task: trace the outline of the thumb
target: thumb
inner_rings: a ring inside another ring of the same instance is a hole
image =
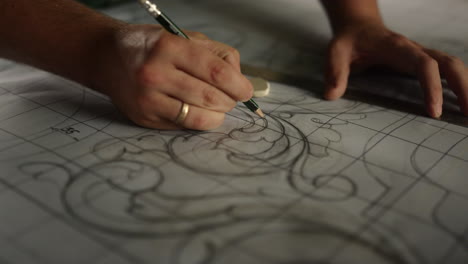
[[[324,97],[328,100],[334,100],[340,98],[344,94],[347,87],[349,74],[352,61],[352,50],[353,46],[351,41],[341,39],[339,40],[333,40],[330,44],[328,50],[327,60],[325,74],[325,80],[326,84]]]

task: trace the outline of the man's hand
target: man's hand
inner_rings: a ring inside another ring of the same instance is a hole
[[[210,40],[205,36],[199,33],[188,33],[190,40],[170,34],[157,25],[130,25],[121,30],[105,52],[94,78],[94,88],[110,96],[115,105],[134,122],[142,126],[159,129],[176,129],[182,126],[189,129],[204,130],[212,129],[221,125],[227,112],[235,106],[237,101],[246,101],[252,97],[253,89],[249,81],[241,74],[239,53],[233,48],[221,43]],[[184,122],[180,126],[174,123],[184,102],[190,105],[190,110]]]
[[[229,46],[209,40],[198,32],[190,34],[191,40],[172,35],[156,25],[129,25],[92,10],[74,1],[60,0],[2,0],[0,11],[0,57],[28,64],[62,76],[109,95],[120,110],[136,123],[146,127],[164,129],[175,129],[181,126],[192,129],[203,130],[211,129],[220,125],[224,119],[224,113],[230,110],[236,105],[236,101],[245,101],[251,98],[253,91],[251,84],[240,72],[240,61],[238,52]],[[174,124],[183,103],[189,104],[189,111],[184,121],[178,125]]]
[[[460,108],[464,115],[468,115],[468,70],[461,60],[437,50],[428,49],[409,39],[386,28],[381,19],[375,0],[342,0],[338,1],[324,0],[322,2],[328,12],[334,33],[334,37],[329,46],[326,73],[326,79],[327,85],[324,98],[332,100],[339,98],[345,93],[349,75],[352,69],[356,68],[360,69],[376,65],[389,67],[396,71],[410,74],[417,77],[424,92],[427,111],[430,116],[437,118],[442,114],[443,95],[441,77],[447,80],[449,87],[457,96]]]

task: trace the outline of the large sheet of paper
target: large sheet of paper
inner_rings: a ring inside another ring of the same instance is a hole
[[[309,90],[272,82],[270,96],[257,100],[268,117],[260,120],[241,104],[228,114],[224,126],[212,131],[156,131],[135,126],[118,113],[106,97],[53,75],[21,65],[0,61],[0,263],[168,263],[175,264],[200,263],[466,263],[468,259],[468,128],[407,113],[347,99],[331,102],[321,101],[321,95],[311,92],[324,85],[318,81]],[[147,20],[137,5],[129,5],[109,11],[115,16],[132,21]],[[261,54],[258,50],[246,49],[258,55],[260,65],[281,71],[288,62],[283,59],[277,64],[266,61],[273,55]],[[186,23],[183,8],[192,7],[196,3],[216,6],[216,1],[187,1],[174,16]],[[219,23],[214,31],[220,40],[229,38],[230,30],[222,31]],[[233,40],[249,42],[255,34],[245,31],[247,35]],[[175,1],[159,1],[171,8]],[[262,10],[256,1],[250,1],[255,9]],[[296,6],[290,16],[303,10]],[[321,12],[312,5],[310,12]],[[289,57],[278,51],[278,56]]]

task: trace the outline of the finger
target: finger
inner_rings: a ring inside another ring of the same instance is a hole
[[[240,55],[238,51],[234,48],[226,44],[219,42],[211,40],[205,35],[199,32],[187,31],[187,35],[194,41],[199,41],[202,45],[206,47],[216,55],[218,56],[240,71]]]
[[[240,62],[240,54],[237,49],[223,43],[214,41],[211,41],[207,43],[208,50],[209,49],[218,56],[224,60],[231,65],[240,72],[241,71]]]
[[[137,121],[133,121],[137,124],[143,127],[154,129],[165,130],[176,130],[180,129],[180,126],[176,125],[176,124],[167,120],[159,118],[154,118],[156,119],[141,119]]]
[[[172,79],[171,81],[159,86],[159,91],[163,92],[184,102],[209,110],[221,112],[229,112],[236,106],[236,102],[230,97],[222,91],[209,84],[191,76],[181,71],[175,71],[172,75]]]
[[[155,129],[169,130],[170,129],[180,129],[180,127],[173,122],[166,118],[160,116],[170,116],[173,114],[169,111],[167,111],[167,102],[162,101],[160,102],[161,97],[155,96],[150,97],[148,96],[144,96],[138,100],[138,98],[132,101],[136,103],[136,105],[128,105],[126,108],[124,104],[121,109],[128,117],[131,120],[135,123],[143,127]]]
[[[227,51],[219,56],[225,60],[225,61],[231,65],[239,72],[241,72],[240,59],[240,55],[238,51],[234,49],[232,52]]]
[[[347,41],[342,40],[340,41],[333,41],[330,45],[328,51],[327,63],[325,72],[326,88],[324,97],[329,100],[334,100],[341,97],[344,94],[347,87],[349,74],[352,61],[352,44]]]
[[[439,69],[437,61],[431,57],[427,55],[423,55],[418,59],[417,68],[417,75],[421,85],[425,92],[425,98],[427,111],[431,117],[437,118],[441,116],[442,112],[443,96],[443,92]]]
[[[468,115],[468,71],[465,65],[461,60],[457,58],[440,51],[429,49],[425,49],[423,50],[433,58],[438,61],[442,77],[446,79],[450,89],[456,94],[459,104],[460,108],[464,115]]]
[[[233,66],[205,47],[200,45],[189,45],[191,46],[181,50],[183,54],[179,54],[175,59],[175,66],[182,71],[214,86],[221,90],[236,101],[248,101],[252,96],[253,92],[253,88],[250,82],[241,74],[239,69]]]
[[[190,106],[190,109],[186,118],[181,125],[186,128],[196,130],[211,130],[221,126],[225,118],[225,114],[220,112],[207,110],[196,106]]]
[[[168,122],[174,123],[178,116],[181,110],[183,102],[179,100],[158,92],[148,95],[146,95],[144,99],[139,101],[142,117],[136,123],[143,124],[149,127],[159,127],[163,125],[167,125]],[[200,130],[209,130],[220,126],[224,120],[225,114],[220,112],[205,109],[189,104],[189,111],[185,119],[179,126],[181,126],[189,129]],[[161,119],[166,121],[162,122],[161,123]]]
[[[415,74],[419,81],[424,92],[426,109],[428,114],[432,117],[437,118],[442,114],[443,94],[442,86],[439,69],[438,62],[424,52],[420,46],[402,36],[396,36],[393,40],[389,40],[386,47],[382,48],[387,51],[382,57],[384,58],[384,63],[399,71]]]

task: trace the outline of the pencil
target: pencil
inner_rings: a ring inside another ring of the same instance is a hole
[[[159,10],[157,6],[149,0],[138,0],[143,6],[152,16],[152,17],[168,31],[173,34],[189,39],[189,38],[171,19],[160,10]],[[243,102],[248,109],[262,118],[266,117],[263,112],[258,105],[253,99]]]

